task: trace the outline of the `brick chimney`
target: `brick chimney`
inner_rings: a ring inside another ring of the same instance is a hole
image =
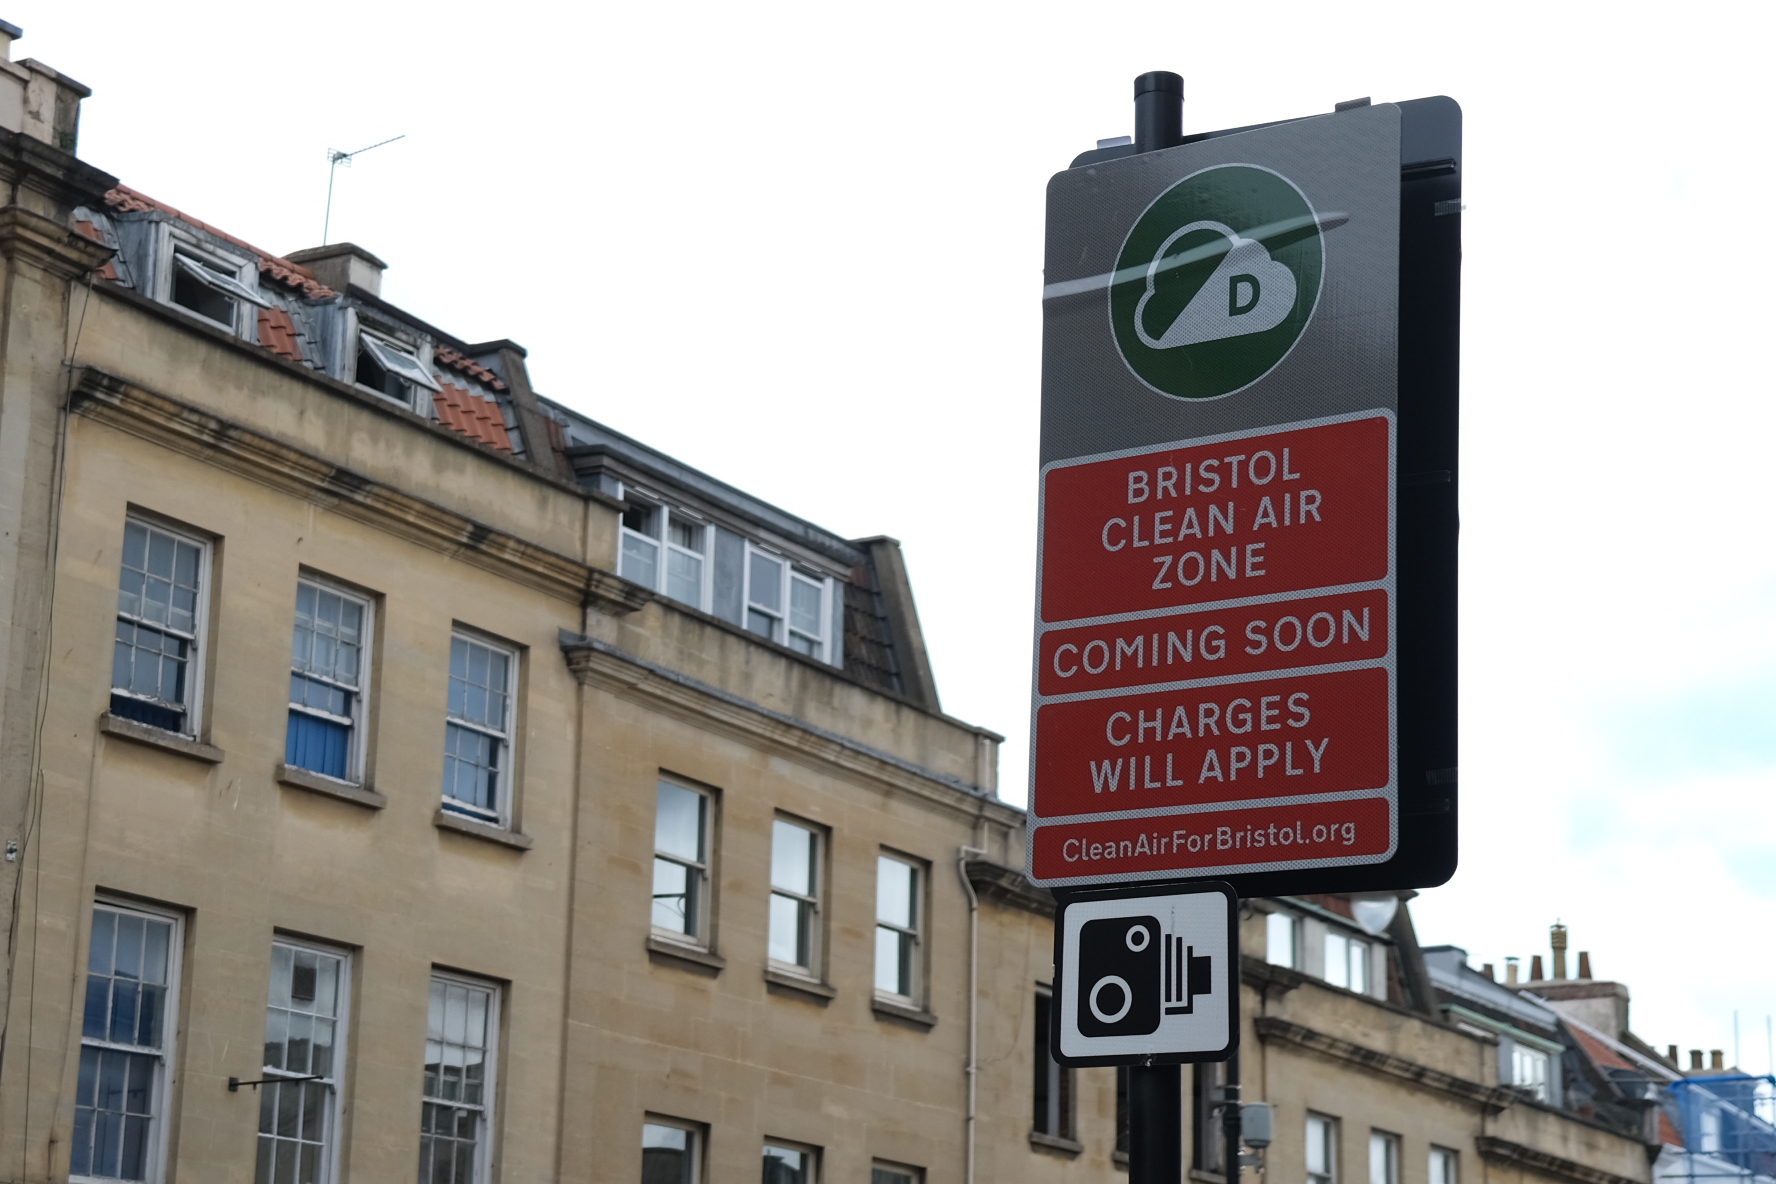
[[[1532,982],[1537,982],[1542,981],[1544,977],[1542,956],[1540,954],[1532,956],[1530,978]]]
[[[336,243],[289,253],[285,258],[308,267],[320,282],[339,292],[345,292],[349,286],[355,286],[379,298],[381,276],[389,265],[366,250],[352,243]]]
[[[1711,1071],[1718,1072],[1725,1071],[1723,1050],[1716,1049],[1710,1051],[1710,1063],[1709,1067]]]
[[[1583,980],[1590,980],[1592,976],[1589,951],[1580,951],[1578,955],[1578,979]]]
[[[1558,921],[1550,928],[1550,941],[1552,953],[1553,979],[1558,980],[1565,980],[1567,976],[1566,954],[1568,943],[1567,928]]]
[[[1703,1069],[1703,1057],[1702,1050],[1698,1049],[1689,1049],[1690,1071],[1695,1072],[1701,1072]]]

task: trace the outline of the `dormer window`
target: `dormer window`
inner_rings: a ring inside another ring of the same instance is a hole
[[[175,239],[170,244],[166,299],[171,303],[231,333],[241,334],[245,323],[243,309],[249,305],[270,309],[272,303],[242,279],[250,273],[247,261],[233,258]]]
[[[354,381],[358,385],[413,410],[414,387],[423,387],[435,392],[441,388],[411,348],[367,331],[360,331]]]
[[[620,521],[619,574],[636,583],[820,661],[839,666],[843,661],[832,638],[837,584],[830,577],[689,512],[663,503],[652,494],[619,487],[628,505]]]
[[[824,659],[830,580],[755,547],[749,546],[747,568],[747,606],[746,629],[812,657]]]

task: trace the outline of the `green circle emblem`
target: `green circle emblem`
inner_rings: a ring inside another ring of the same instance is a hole
[[[1243,389],[1266,375],[1289,353],[1314,314],[1325,260],[1318,219],[1304,195],[1282,175],[1249,164],[1212,167],[1184,178],[1157,198],[1133,225],[1120,252],[1110,289],[1110,322],[1122,358],[1136,376],[1161,394],[1186,399],[1214,399]]]

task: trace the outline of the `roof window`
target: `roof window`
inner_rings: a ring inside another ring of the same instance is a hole
[[[418,386],[437,392],[441,387],[409,348],[361,330],[354,378],[355,384],[413,409],[413,387]]]
[[[176,243],[172,246],[170,276],[167,299],[172,303],[233,333],[241,332],[240,308],[244,303],[270,309],[271,302],[240,279],[245,264],[224,257],[202,252],[186,244]]]

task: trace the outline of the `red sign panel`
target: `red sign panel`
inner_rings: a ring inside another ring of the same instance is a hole
[[[1392,415],[1381,411],[1052,465],[1043,473],[1040,577],[1029,868],[1038,883],[1077,884],[1194,876],[1223,871],[1373,862],[1390,857],[1394,845]]]
[[[1054,467],[1043,476],[1040,617],[1050,623],[1383,580],[1390,573],[1390,419],[1378,417]]]

